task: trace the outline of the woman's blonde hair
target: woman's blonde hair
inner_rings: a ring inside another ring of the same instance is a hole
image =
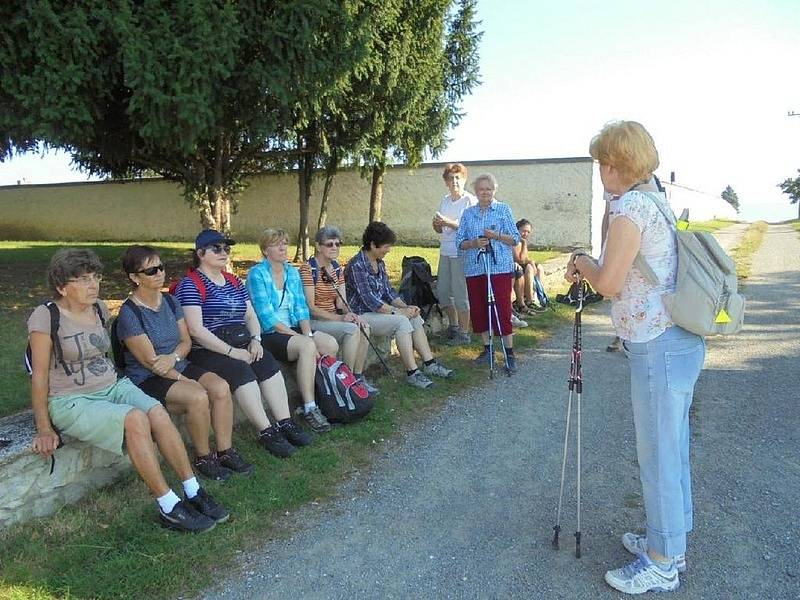
[[[278,243],[282,240],[288,241],[288,236],[285,230],[277,228],[266,228],[261,234],[259,241],[259,246],[263,255],[267,248]]]
[[[606,124],[603,128],[591,141],[589,149],[591,157],[603,164],[610,165],[617,169],[622,177],[632,183],[643,181],[648,181],[659,164],[659,157],[652,137],[640,123],[633,121],[617,121]]]

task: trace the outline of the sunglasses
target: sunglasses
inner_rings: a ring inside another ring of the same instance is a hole
[[[155,276],[158,272],[162,272],[166,269],[163,264],[159,264],[145,269],[140,270],[135,273],[139,274],[143,274],[147,276]]]
[[[230,254],[231,246],[227,244],[222,244],[216,243],[218,244],[213,244],[206,247],[206,250],[211,250],[215,254],[220,254],[224,253],[226,254]]]
[[[341,246],[341,241],[331,240],[333,241],[328,241],[323,244],[322,245],[328,248],[337,248]]]

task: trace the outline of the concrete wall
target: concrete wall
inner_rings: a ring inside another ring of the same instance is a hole
[[[192,240],[200,227],[197,214],[183,201],[178,185],[159,179],[119,183],[105,182],[11,186],[0,187],[0,239],[100,241],[159,240]],[[498,178],[498,198],[511,204],[515,218],[525,217],[534,222],[533,245],[562,247],[588,245],[590,238],[593,169],[590,158],[468,162],[470,180],[480,173],[491,172]],[[405,167],[390,168],[384,181],[383,220],[397,232],[403,242],[435,245],[438,240],[429,223],[446,189],[441,178],[444,163],[430,163],[412,171]],[[256,240],[261,229],[267,226],[280,226],[292,232],[296,230],[298,219],[296,175],[290,173],[257,175],[239,198],[239,210],[233,219],[233,233],[243,241]],[[369,184],[356,170],[348,169],[336,176],[331,196],[328,222],[340,226],[349,240],[359,239],[368,218]],[[312,190],[311,233],[315,229],[322,183],[320,179]]]

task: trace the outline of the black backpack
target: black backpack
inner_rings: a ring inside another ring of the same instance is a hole
[[[57,364],[61,365],[66,375],[69,376],[73,374],[71,369],[64,359],[63,352],[58,334],[60,323],[60,312],[58,307],[54,301],[50,300],[43,303],[50,313],[50,336],[52,344],[52,350]],[[30,377],[32,374],[32,353],[29,341],[24,356],[24,368]],[[93,306],[101,322],[103,328],[106,328],[106,322],[101,309],[99,302],[95,302]]]
[[[432,309],[436,309],[441,317],[442,312],[439,306],[438,299],[433,290],[436,279],[433,275],[429,263],[423,258],[419,256],[404,256],[402,260],[402,274],[398,293],[406,304],[420,307],[423,318],[427,318]]]
[[[119,316],[112,321],[110,335],[112,352],[115,366],[121,373],[125,367],[125,346],[118,336],[118,324]],[[137,318],[143,330],[144,324],[141,308],[128,297],[123,304],[123,306],[127,305],[133,312]],[[176,310],[175,299],[169,294],[162,294],[174,316],[176,316]]]
[[[374,402],[363,383],[357,380],[347,364],[330,355],[323,355],[317,361],[317,367],[315,377],[315,400],[320,410],[331,423],[352,423],[361,419],[367,415],[374,406]]]

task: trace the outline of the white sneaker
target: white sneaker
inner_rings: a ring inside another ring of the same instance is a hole
[[[665,570],[655,564],[646,554],[638,554],[634,561],[620,569],[610,570],[605,573],[605,580],[611,587],[628,594],[640,594],[648,592],[662,592],[676,590],[680,584],[677,568],[671,563],[669,569]]]
[[[525,321],[520,319],[513,314],[512,313],[511,320],[512,327],[523,328],[528,327],[528,323]]]
[[[627,551],[635,555],[647,553],[647,544],[645,535],[640,535],[628,532],[622,535],[622,544]],[[685,572],[687,568],[686,558],[685,554],[680,554],[672,557],[678,572],[681,573]]]

